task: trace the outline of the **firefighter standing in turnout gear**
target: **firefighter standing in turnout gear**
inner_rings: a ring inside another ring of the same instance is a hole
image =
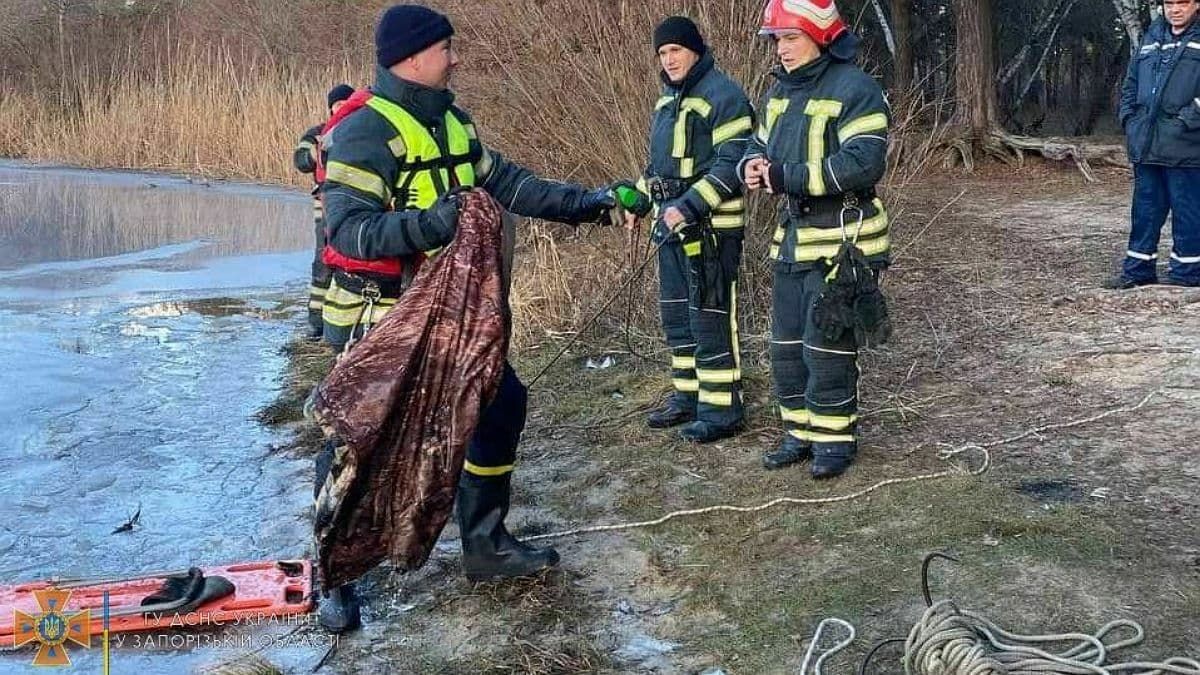
[[[329,236],[325,259],[335,270],[325,305],[325,338],[339,349],[354,333],[378,322],[406,287],[417,261],[453,241],[459,205],[453,188],[475,186],[487,190],[507,211],[567,223],[599,221],[616,204],[611,188],[588,190],[578,185],[544,180],[480,144],[470,117],[454,105],[448,82],[458,60],[451,43],[453,28],[446,16],[419,5],[396,5],[384,12],[376,30],[377,79],[365,103],[327,131],[326,179],[322,188]],[[456,510],[461,533],[464,572],[471,580],[529,575],[557,563],[560,556],[551,548],[532,548],[513,538],[505,528],[516,449],[526,416],[526,389],[507,363],[495,398],[486,405],[469,446],[457,494]],[[318,614],[322,625],[333,632],[351,629],[359,624],[358,604],[352,585],[327,590]],[[318,460],[318,485],[329,460],[328,456]]]
[[[837,254],[844,236],[855,242],[875,275],[888,264],[889,248],[888,216],[873,189],[885,172],[889,111],[881,86],[854,64],[859,40],[842,21],[833,0],[769,0],[760,32],[773,38],[781,64],[772,71],[774,80],[758,110],[759,125],[739,169],[748,190],[764,189],[781,198],[778,223],[770,250],[774,265],[771,359],[772,373],[786,435],[779,447],[763,455],[764,467],[774,470],[811,458],[811,474],[818,479],[840,475],[856,455],[857,386],[856,341],[852,330],[837,340],[828,340],[814,323],[814,303],[825,287],[831,259]]]
[[[729,437],[741,429],[743,418],[737,314],[737,278],[742,251],[744,204],[736,169],[753,131],[753,112],[743,89],[718,69],[694,22],[684,16],[666,18],[654,31],[654,45],[662,65],[663,93],[657,101],[650,128],[649,165],[636,187],[653,203],[654,226],[650,237],[658,246],[661,321],[672,353],[672,381],[675,390],[664,406],[648,417],[650,428],[666,428],[687,423],[680,431],[682,438],[703,443]],[[630,227],[637,214],[626,214]]]
[[[318,167],[318,141],[324,122],[310,128],[303,134],[293,153],[293,164],[300,173],[314,174],[314,186],[312,190],[315,249],[312,265],[308,304],[309,338],[320,339],[323,331],[323,323],[322,314],[325,295],[330,283],[331,275],[329,268],[322,260],[322,254],[325,243],[325,228],[322,205],[319,193],[320,184],[315,175]],[[338,84],[327,93],[327,107],[330,115],[334,115],[354,91],[348,84]]]
[[[1130,236],[1122,271],[1104,284],[1107,288],[1122,289],[1156,283],[1158,250],[1161,231],[1169,212],[1172,222],[1172,247],[1165,283],[1180,286],[1200,286],[1200,17],[1200,0],[1164,0],[1163,15],[1151,25],[1137,53],[1133,56],[1122,90],[1119,119],[1127,137],[1128,153],[1135,173]]]

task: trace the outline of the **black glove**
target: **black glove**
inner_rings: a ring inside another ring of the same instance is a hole
[[[461,204],[460,199],[461,190],[453,190],[442,195],[429,207],[421,212],[419,221],[420,225],[420,238],[424,241],[416,241],[417,246],[424,251],[432,250],[449,244],[454,238],[457,228],[457,223]]]
[[[612,190],[609,186],[585,192],[580,199],[577,214],[576,221],[582,223],[603,222],[605,215],[618,204]]]

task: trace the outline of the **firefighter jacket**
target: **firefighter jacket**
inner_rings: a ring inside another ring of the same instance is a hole
[[[1130,162],[1176,167],[1200,167],[1200,20],[1194,20],[1190,28],[1176,37],[1164,18],[1159,18],[1150,27],[1138,51],[1132,58],[1122,90],[1119,118],[1126,135]]]
[[[327,154],[326,179],[322,188],[330,245],[339,253],[352,259],[367,260],[413,256],[435,250],[421,243],[435,239],[422,234],[427,221],[420,216],[440,196],[456,186],[478,186],[488,191],[504,208],[519,215],[573,223],[592,216],[583,209],[585,189],[580,185],[544,180],[481,144],[470,116],[453,104],[454,94],[399,79],[386,69],[378,68],[369,103],[342,120],[322,141]]]
[[[660,74],[664,83],[650,126],[649,164],[638,185],[659,207],[676,206],[689,222],[709,221],[714,229],[742,233],[745,207],[736,170],[753,130],[753,111],[743,89],[717,67],[710,52],[706,52],[680,83],[671,83],[664,72]]]
[[[777,67],[772,73],[775,80],[766,93],[758,112],[759,123],[738,171],[741,176],[746,160],[763,156],[773,165],[781,168],[783,198],[770,252],[773,259],[812,267],[836,255],[843,238],[853,239],[873,266],[886,266],[890,245],[887,213],[875,193],[875,186],[885,173],[889,108],[880,85],[854,64],[859,38],[846,32],[814,61],[790,72]]]

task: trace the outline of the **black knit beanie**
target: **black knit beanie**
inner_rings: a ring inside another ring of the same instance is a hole
[[[453,35],[454,31],[449,19],[444,15],[423,6],[406,4],[391,7],[382,16],[377,27],[375,36],[377,61],[380,66],[387,68],[408,57],[420,52],[434,44]]]
[[[678,44],[700,55],[704,55],[707,48],[697,26],[691,19],[681,16],[671,16],[662,21],[655,29],[653,38],[655,51],[667,44]]]
[[[335,86],[327,93],[327,107],[332,108],[335,103],[346,100],[354,93],[354,89],[350,85],[342,83]]]

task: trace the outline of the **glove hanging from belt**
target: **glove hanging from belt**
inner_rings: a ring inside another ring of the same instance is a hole
[[[727,300],[728,288],[721,265],[719,246],[716,233],[706,222],[695,223],[687,222],[678,231],[688,263],[689,269],[697,288],[697,293],[700,309],[725,309]]]
[[[890,337],[891,327],[886,301],[878,283],[878,272],[870,268],[863,251],[855,244],[859,232],[855,232],[853,239],[846,237],[845,213],[858,211],[858,225],[861,230],[862,212],[855,201],[847,198],[841,214],[843,240],[836,254],[831,258],[824,259],[825,283],[813,305],[813,321],[826,341],[839,342],[847,331],[852,331],[858,347],[869,347],[881,345]]]

